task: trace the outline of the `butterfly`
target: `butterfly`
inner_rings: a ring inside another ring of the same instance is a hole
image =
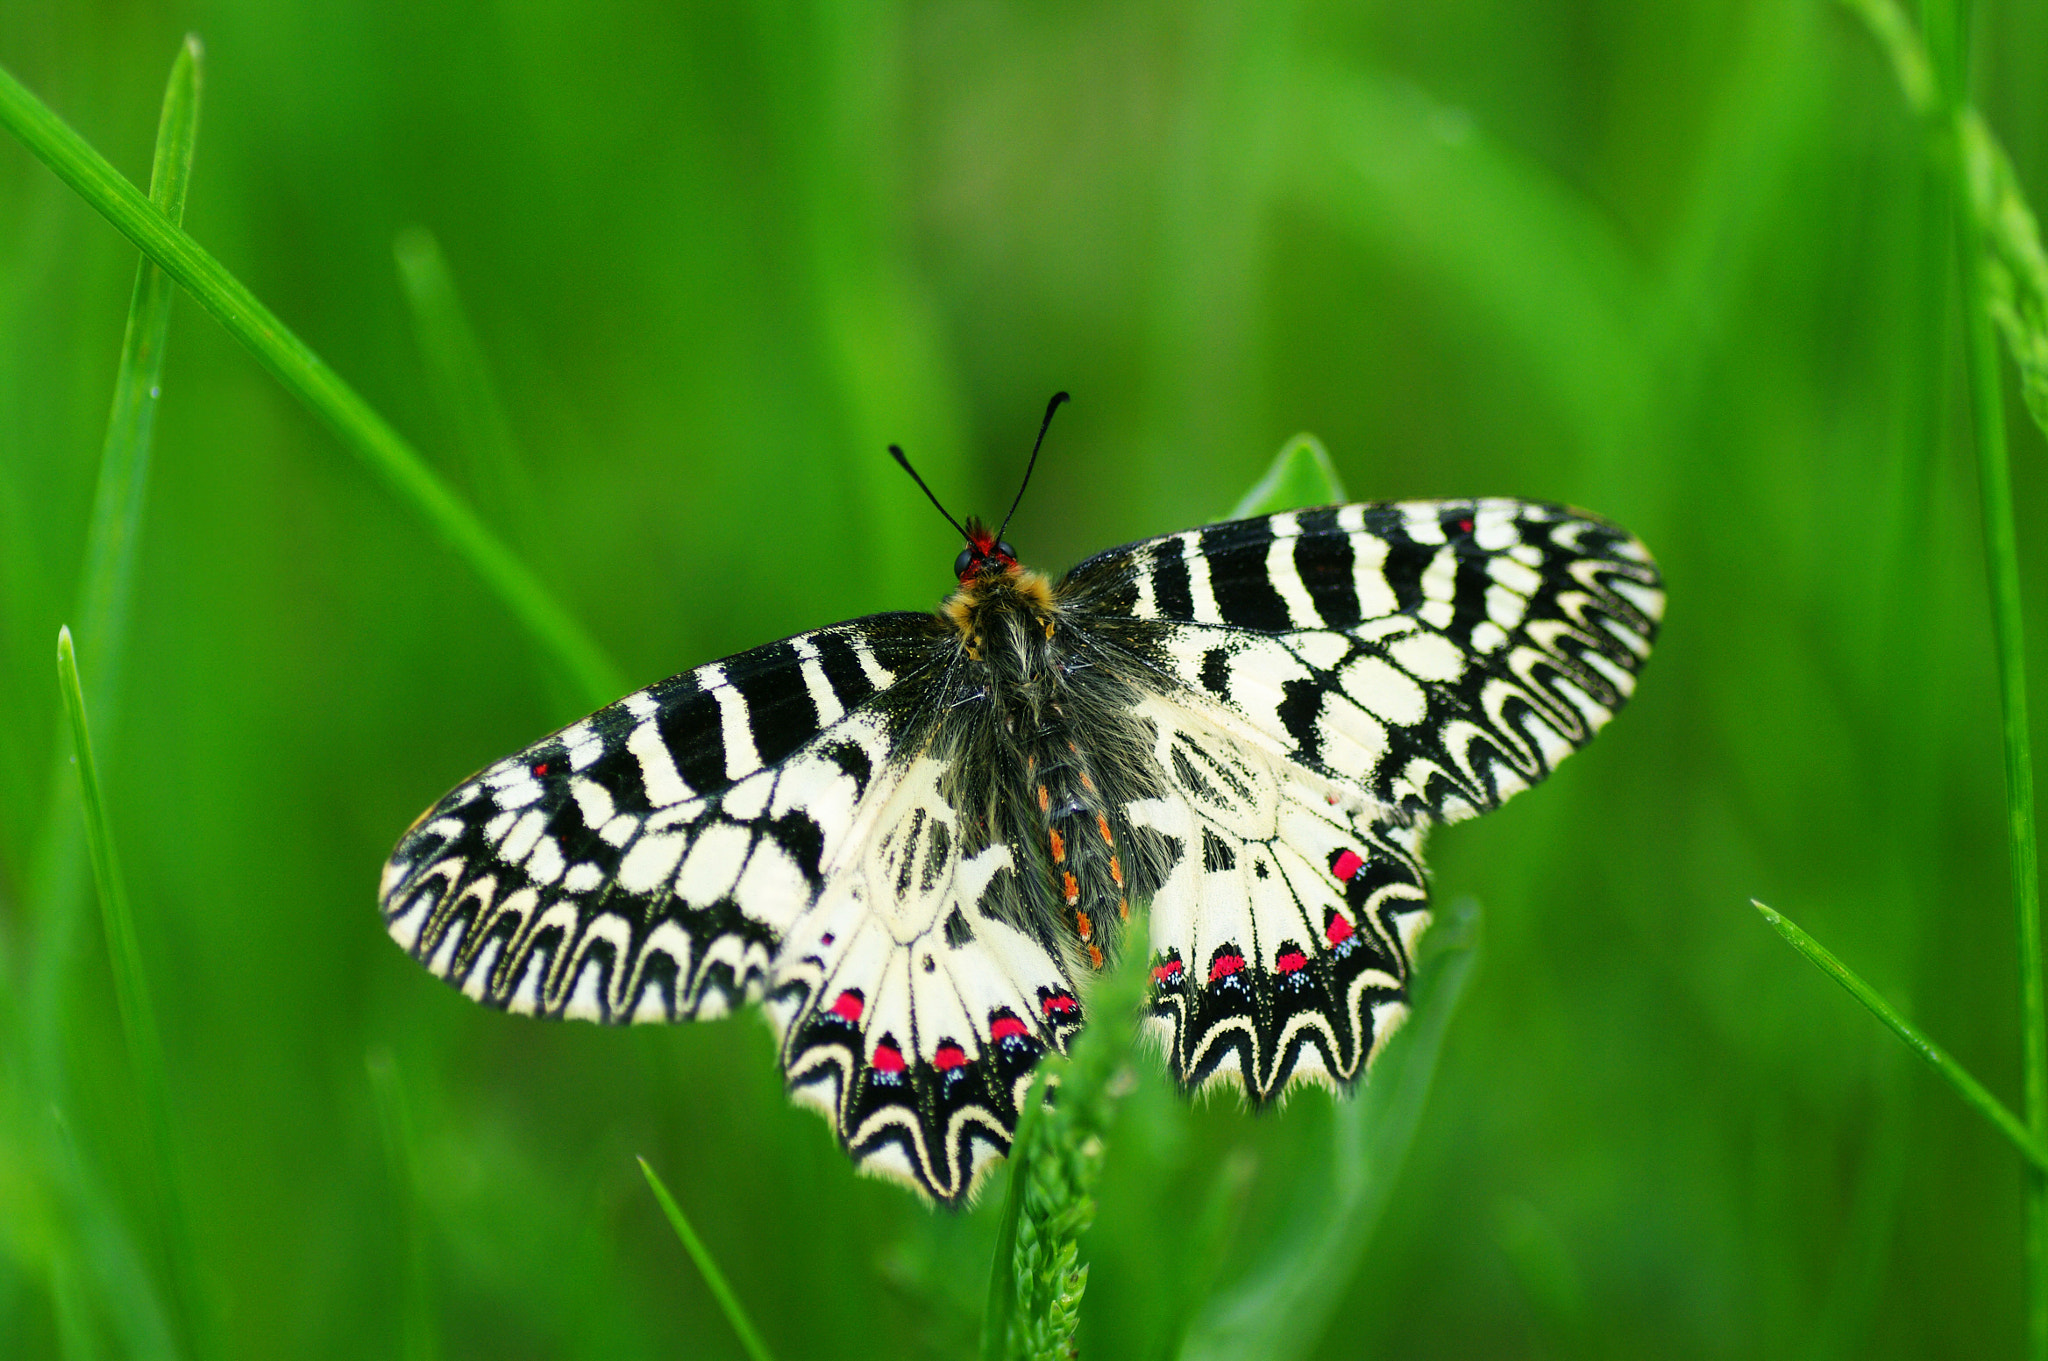
[[[1108,549],[1054,580],[1021,565],[1003,533],[969,519],[953,592],[935,612],[882,613],[768,643],[641,689],[494,764],[445,795],[403,835],[382,875],[381,908],[391,935],[426,968],[481,1003],[520,1014],[622,1023],[708,1019],[756,1002],[773,1028],[790,1094],[823,1113],[861,1170],[897,1179],[939,1202],[960,1203],[1012,1141],[1034,1066],[1083,1025],[1087,981],[1129,947],[1150,952],[1147,1022],[1184,1090],[1225,1083],[1266,1104],[1300,1081],[1343,1087],[1360,1077],[1404,1017],[1416,943],[1430,916],[1422,851],[1426,829],[1493,809],[1588,741],[1629,698],[1663,614],[1662,578],[1642,544],[1612,523],[1553,504],[1485,499],[1334,505],[1211,525]],[[1149,903],[1148,940],[1126,941],[1133,905]]]

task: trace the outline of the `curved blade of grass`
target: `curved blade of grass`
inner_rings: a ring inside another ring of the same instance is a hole
[[[1459,900],[1427,934],[1412,988],[1413,1014],[1388,1044],[1359,1093],[1337,1105],[1327,1154],[1308,1163],[1317,1171],[1305,1179],[1299,1203],[1264,1260],[1233,1286],[1209,1300],[1196,1315],[1183,1356],[1198,1361],[1256,1357],[1277,1361],[1306,1354],[1318,1342],[1360,1261],[1416,1130],[1446,1030],[1476,960],[1479,909],[1469,900]]]
[[[181,285],[360,458],[471,567],[532,635],[561,661],[593,707],[610,701],[625,688],[602,652],[524,564],[425,463],[415,449],[203,247],[175,226],[84,140],[4,69],[0,69],[0,123]]]
[[[126,650],[128,614],[149,472],[166,339],[174,293],[173,281],[147,256],[138,263],[87,539],[87,556],[77,613],[81,633],[94,648],[93,702],[101,718],[101,740],[107,736],[107,697],[115,691]],[[166,88],[152,167],[149,199],[172,225],[181,222],[190,181],[196,140],[203,50],[197,36],[188,35],[179,50]]]
[[[154,1154],[158,1192],[164,1208],[168,1244],[188,1329],[195,1339],[204,1335],[203,1312],[190,1231],[171,1147],[164,1058],[134,920],[106,820],[71,634],[67,626],[59,630],[57,654],[59,683],[77,756],[78,778],[90,862],[100,898],[118,1009],[147,1127],[146,1136]]]
[[[537,521],[528,472],[494,384],[479,340],[464,311],[454,279],[435,236],[424,227],[412,226],[397,234],[393,250],[430,389],[460,447],[466,464],[471,491],[486,516],[511,540],[519,543]]]
[[[31,863],[35,898],[41,908],[39,943],[28,988],[29,1058],[53,1100],[62,1084],[60,1045],[82,927],[85,890],[79,870],[81,835],[92,850],[121,1017],[153,1156],[165,1241],[185,1330],[200,1351],[208,1331],[186,1212],[171,1150],[162,1058],[124,891],[113,866],[85,719],[85,703],[67,634],[60,634],[59,678],[73,730],[55,746],[49,806]],[[96,655],[92,708],[101,716],[103,740],[118,697],[118,678],[125,652],[173,290],[170,279],[146,255],[137,265],[85,546],[77,608]],[[150,177],[150,200],[169,222],[181,221],[191,177],[199,113],[202,48],[189,34],[174,59],[163,97]],[[82,1174],[75,1152],[53,1158],[76,1204],[67,1222],[79,1232],[117,1234],[122,1214],[97,1180]],[[125,1331],[163,1326],[161,1310],[146,1293],[103,1276],[101,1298]],[[84,1257],[101,1260],[77,1243],[58,1248],[57,1273]],[[85,819],[70,806],[74,788],[85,798]],[[76,763],[80,783],[74,787],[67,768]]]
[[[1327,450],[1315,436],[1302,433],[1285,442],[1269,469],[1223,519],[1233,520],[1293,509],[1340,503],[1348,499]]]
[[[742,1306],[711,1255],[647,1160],[643,1156],[637,1160],[652,1191],[684,1247],[693,1260],[749,1356],[755,1361],[772,1361],[772,1355],[747,1316]]]
[[[2020,1119],[1954,1059],[1892,1008],[1871,985],[1784,915],[1754,899],[1751,905],[1802,955],[1836,981],[1942,1076],[1972,1109],[1977,1110],[2014,1144],[2024,1158],[2037,1167],[2048,1168],[2048,1151],[2035,1142]]]

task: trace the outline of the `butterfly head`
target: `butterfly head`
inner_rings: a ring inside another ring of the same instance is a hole
[[[971,518],[965,527],[969,545],[956,558],[955,569],[959,587],[941,606],[940,613],[956,630],[969,657],[978,660],[994,655],[1015,659],[1021,675],[1042,669],[1041,646],[1052,637],[1058,609],[1050,582],[1042,573],[1021,567],[1011,546]]]
[[[1021,570],[1014,551],[1010,545],[991,531],[978,518],[970,518],[964,528],[969,543],[956,558],[954,572],[963,588],[970,587],[985,576],[1000,574],[1015,574]]]

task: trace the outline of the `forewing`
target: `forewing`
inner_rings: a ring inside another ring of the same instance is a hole
[[[1541,778],[1605,724],[1629,697],[1664,608],[1661,578],[1643,545],[1609,522],[1561,507],[1510,499],[1331,506],[1211,526],[1114,549],[1076,568],[1059,587],[1082,626],[1113,636],[1117,620],[1161,621],[1149,659],[1171,683],[1205,696],[1246,723],[1277,753],[1349,785],[1395,817],[1453,820],[1490,808]]]
[[[938,657],[932,616],[907,613],[875,616],[773,643],[676,676],[637,692],[497,763],[449,793],[405,833],[384,872],[380,904],[393,937],[432,972],[488,1005],[522,1013],[613,1022],[679,1020],[718,1015],[762,993],[789,927],[813,904],[905,729],[930,721],[927,702]]]

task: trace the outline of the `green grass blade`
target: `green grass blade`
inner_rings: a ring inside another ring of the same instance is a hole
[[[103,742],[115,714],[149,474],[167,331],[174,293],[171,281],[146,257],[138,262],[99,468],[76,609],[96,653],[90,710],[99,717]],[[61,733],[53,751],[48,808],[32,854],[32,897],[39,907],[37,947],[25,993],[26,1055],[42,1100],[63,1101],[62,1044],[85,917],[86,886],[79,861],[88,824],[79,817],[71,767],[96,776],[79,757],[85,710],[74,667],[60,656],[60,686],[67,700],[79,697],[71,732]],[[146,1141],[152,1146],[167,1243],[185,1322],[196,1337],[204,1334],[203,1310],[180,1193],[170,1152],[162,1063],[125,900],[116,877],[113,896],[102,895],[103,914],[131,1063],[142,1092]],[[196,145],[202,53],[197,39],[187,36],[174,60],[163,98],[150,181],[151,202],[173,223],[183,216]],[[86,1249],[83,1235],[117,1238],[124,1216],[100,1182],[79,1171],[77,1154],[49,1153],[74,1207],[61,1221],[75,1238],[53,1246],[53,1291],[59,1291],[58,1275],[76,1281],[80,1262],[105,1258]],[[96,1293],[126,1331],[163,1326],[162,1312],[145,1293],[115,1284]],[[95,786],[87,815],[99,808]]]
[[[431,1361],[439,1354],[420,1211],[418,1160],[410,1112],[394,1059],[388,1050],[379,1048],[367,1055],[366,1066],[398,1211],[405,1261],[405,1286],[401,1317],[401,1356],[407,1361]]]
[[[1303,433],[1285,442],[1269,469],[1222,519],[1233,520],[1294,509],[1342,503],[1348,499],[1327,450],[1315,436]]]
[[[94,648],[93,702],[106,740],[108,698],[116,691],[126,649],[127,621],[151,458],[167,334],[174,292],[173,281],[147,256],[138,263],[87,539],[87,557],[79,599],[79,632]],[[191,175],[199,111],[201,44],[189,35],[179,49],[165,93],[152,169],[150,200],[170,224],[181,223]]]
[[[127,652],[129,611],[150,466],[165,346],[174,290],[168,277],[146,256],[138,262],[88,530],[75,617],[95,656],[91,701],[104,745],[115,722],[118,679]],[[71,809],[68,770],[75,756],[70,741],[61,737],[54,748],[48,811],[32,858],[35,898],[44,905],[43,939],[29,991],[32,1040],[46,1067],[59,1021],[63,980],[69,977],[84,888],[77,871],[79,823]],[[153,161],[150,199],[171,223],[180,221],[184,209],[196,141],[202,51],[197,38],[188,36],[180,48],[166,86]]]
[[[2009,160],[1967,97],[1968,7],[1945,0],[1927,0],[1922,9],[1925,33],[1917,34],[1893,0],[1846,0],[1885,49],[1907,101],[1927,124],[1930,159],[1950,176],[1958,226],[1965,364],[1977,458],[1981,517],[1999,682],[2008,819],[2008,852],[2019,961],[2025,1146],[2031,1154],[2026,1183],[2026,1332],[2029,1357],[2048,1361],[2048,1166],[2031,1152],[2048,1146],[2048,995],[2044,995],[2038,856],[2017,541],[1995,331],[2003,330],[2033,419],[2048,433],[2048,253],[2042,250],[2036,219],[2020,192]]]
[[[418,226],[401,231],[394,242],[394,254],[431,392],[459,446],[467,468],[471,491],[484,514],[513,542],[522,542],[537,521],[528,473],[475,332],[465,312],[450,269],[433,233]]]
[[[2048,433],[2048,250],[2043,247],[2037,218],[2022,193],[2010,158],[1975,108],[1962,104],[1954,110],[1950,128],[1963,197],[1977,226],[1986,308],[2003,337],[2020,378],[2023,397],[2036,423]],[[1944,112],[1932,59],[1905,15],[1892,0],[1842,0],[1863,20],[1887,55],[1909,107],[1934,123],[1939,136]]]
[[[2024,1117],[2032,1145],[2048,1147],[2048,997],[2044,997],[2038,852],[2017,538],[1997,341],[1994,275],[2001,273],[1993,205],[1982,198],[1975,161],[1991,139],[1969,135],[1974,114],[1967,103],[1968,9],[1944,0],[1929,0],[1922,13],[1928,32],[1943,43],[1947,64],[1936,63],[1946,141],[1932,144],[1937,159],[1947,157],[1957,214],[1965,366],[1976,453],[1982,529],[1998,676],[2008,818],[2008,857],[2018,954]],[[2048,1361],[2048,1168],[2035,1164],[2026,1169],[2025,1285],[2027,1354],[2037,1361]]]
[[[1476,960],[1478,909],[1467,899],[1454,905],[1428,933],[1412,987],[1413,1014],[1389,1043],[1360,1091],[1337,1106],[1328,1151],[1310,1164],[1318,1171],[1304,1181],[1296,1207],[1264,1258],[1237,1282],[1201,1305],[1182,1355],[1192,1361],[1219,1361],[1254,1356],[1279,1361],[1307,1354],[1319,1340],[1359,1264],[1418,1125],[1444,1036]]]
[[[471,567],[532,635],[562,662],[592,705],[609,702],[624,688],[610,662],[526,566],[426,464],[413,447],[206,250],[171,223],[82,138],[4,69],[0,69],[0,122],[53,171],[181,285],[360,458]]]
[[[2048,1169],[2048,1150],[2037,1144],[2019,1118],[1952,1057],[1891,1007],[1871,985],[1784,915],[1756,900],[1751,901],[1763,917],[1787,942],[1852,995],[1950,1084],[1963,1100],[2003,1133],[2032,1165]]]
[[[171,1147],[165,1063],[136,928],[106,819],[71,634],[67,628],[60,628],[57,653],[59,684],[74,743],[89,857],[101,904],[118,1009],[131,1063],[138,1086],[167,1227],[166,1236],[188,1329],[196,1339],[204,1334],[204,1318],[190,1231]]]
[[[749,1356],[755,1361],[772,1361],[772,1355],[751,1322],[712,1256],[649,1163],[643,1156],[637,1160],[652,1191],[684,1247],[693,1260]]]

